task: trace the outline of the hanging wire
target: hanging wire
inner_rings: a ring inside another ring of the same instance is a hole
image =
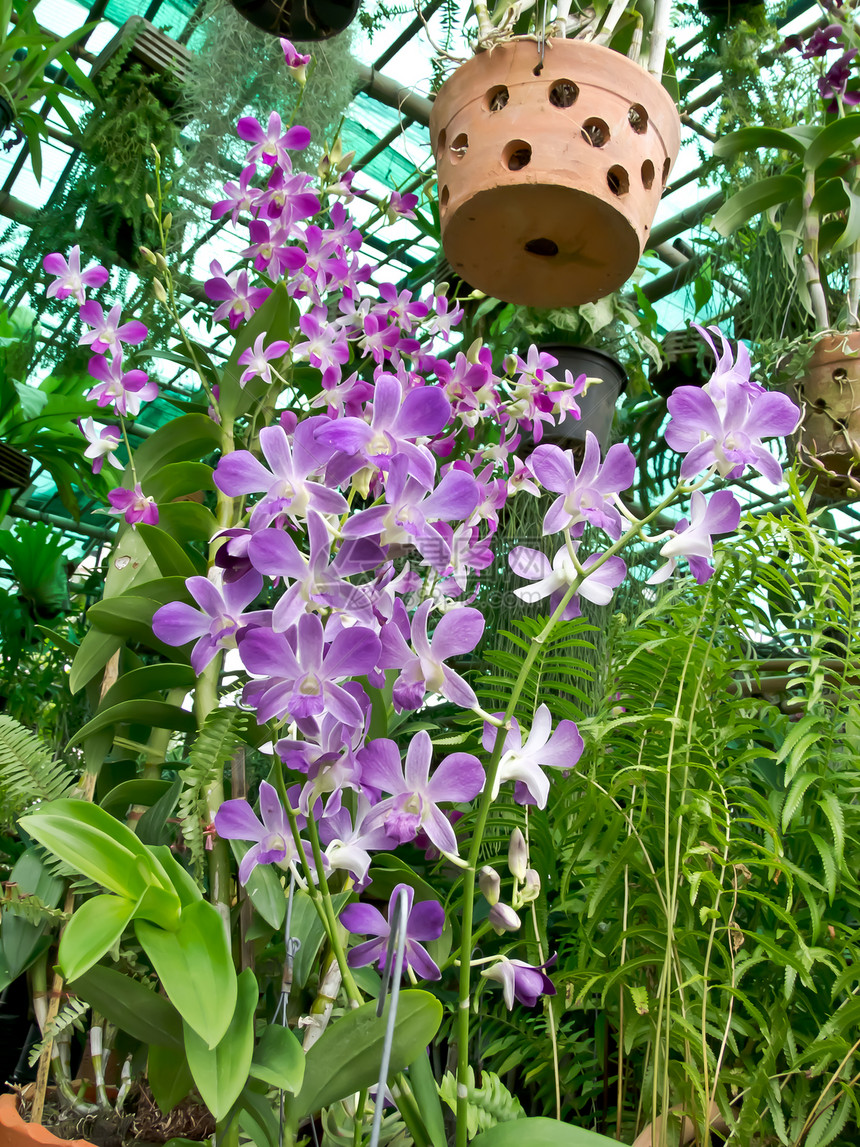
[[[374,1115],[368,1147],[378,1147],[390,1059],[397,1014],[403,966],[405,960],[409,901],[407,889],[402,887],[393,906],[389,923],[389,948],[383,972],[382,985],[377,1008],[377,1017],[382,1017],[386,996],[390,990],[390,1003],[384,1039],[379,1079],[374,1104]]]

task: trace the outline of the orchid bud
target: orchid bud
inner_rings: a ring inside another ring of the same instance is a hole
[[[521,921],[511,907],[499,901],[490,910],[488,919],[495,932],[500,935],[508,931],[517,931],[521,926]]]
[[[141,254],[148,263],[152,264],[156,264],[156,258],[154,253],[148,248],[141,245],[139,249]]]
[[[480,891],[490,906],[494,906],[498,903],[500,894],[501,882],[499,874],[490,866],[485,866],[480,870],[478,880]]]
[[[159,270],[163,272],[168,270],[168,265],[167,261],[164,256],[160,253],[156,253],[155,257],[155,261],[157,266]]]
[[[477,337],[469,347],[466,353],[466,357],[468,362],[475,364],[479,362],[479,355],[483,345],[483,340]]]
[[[508,869],[517,881],[524,881],[528,865],[528,849],[524,836],[519,828],[515,828],[510,837],[508,856]]]
[[[155,203],[152,197],[148,192],[145,196],[145,201],[146,205],[151,211],[155,211]]]
[[[172,213],[168,212],[163,221],[164,232],[169,232],[172,224]]]
[[[156,297],[156,299],[162,303],[166,303],[168,300],[166,289],[159,279],[153,279],[153,291]]]
[[[541,882],[540,877],[536,870],[530,868],[525,871],[523,886],[519,894],[520,899],[522,903],[529,903],[535,900],[539,896],[541,889]]]
[[[447,282],[438,283],[434,288],[434,295],[437,297],[447,297],[448,290],[450,289],[450,284]]]
[[[517,356],[513,354],[508,354],[503,360],[503,369],[505,374],[512,375],[516,369]]]

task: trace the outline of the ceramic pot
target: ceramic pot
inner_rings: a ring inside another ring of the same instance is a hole
[[[0,489],[18,489],[28,484],[32,466],[32,459],[18,449],[0,441]]]
[[[586,432],[591,431],[597,438],[603,456],[609,445],[616,403],[627,384],[626,371],[613,357],[595,348],[559,344],[541,346],[540,350],[558,359],[559,365],[550,372],[557,378],[563,378],[566,370],[570,371],[574,379],[583,374],[602,381],[590,385],[585,393],[576,400],[581,410],[579,420],[569,415],[554,427],[545,428],[542,440],[573,451],[577,460],[581,459],[584,449]]]
[[[358,11],[361,0],[230,0],[234,8],[255,26],[264,32],[298,41],[322,41],[342,31],[352,22]]]
[[[0,1147],[88,1147],[87,1141],[79,1139],[73,1140],[60,1139],[49,1130],[41,1125],[27,1123],[18,1112],[18,1096],[14,1094],[0,1095]]]
[[[860,331],[846,334],[827,335],[816,344],[805,375],[792,389],[792,397],[801,405],[802,419],[794,440],[798,460],[817,474],[816,493],[831,497],[845,496],[860,480]]]
[[[552,39],[546,44],[542,68],[538,44],[526,40],[504,43],[467,61],[439,90],[430,117],[431,141],[437,164],[441,231],[445,255],[459,276],[475,287],[507,302],[544,308],[574,306],[601,298],[620,288],[632,274],[648,241],[650,228],[680,144],[680,122],[676,108],[664,87],[630,59],[604,47],[576,40]]]

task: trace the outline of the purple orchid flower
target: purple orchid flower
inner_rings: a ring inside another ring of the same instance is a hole
[[[186,588],[200,607],[196,609],[182,602],[171,602],[159,608],[152,617],[154,635],[166,644],[178,646],[197,639],[190,658],[192,667],[197,675],[201,674],[221,649],[236,648],[238,634],[251,617],[241,618],[242,613],[259,594],[263,584],[262,576],[253,570],[239,580],[225,583],[221,590],[206,577],[197,576],[186,579]]]
[[[522,961],[502,956],[496,964],[481,972],[482,977],[502,984],[504,1002],[509,1010],[513,1009],[515,1000],[528,1007],[533,1007],[541,995],[554,996],[557,990],[544,970],[556,962],[557,956],[553,955],[549,960],[539,966],[533,966]]]
[[[403,969],[411,968],[422,980],[437,980],[441,978],[441,972],[421,943],[440,938],[444,927],[445,914],[441,904],[436,901],[424,901],[414,904],[414,889],[405,884],[399,884],[393,889],[389,903],[387,921],[373,905],[356,903],[347,906],[340,915],[340,922],[349,932],[375,937],[350,949],[347,956],[348,966],[356,968],[377,962],[381,971],[387,965],[389,971],[393,969],[395,952],[391,938],[389,922],[394,918],[394,908],[404,889],[407,898],[406,948]]]
[[[55,281],[49,284],[46,294],[48,298],[55,297],[61,300],[73,294],[80,306],[86,302],[86,287],[101,287],[108,281],[109,271],[100,264],[90,264],[85,270],[81,271],[80,259],[81,253],[79,245],[75,245],[70,249],[68,263],[59,252],[49,253],[43,260],[43,267],[46,272],[55,277]]]
[[[347,808],[341,804],[337,793],[337,810],[329,811],[328,805],[319,824],[319,835],[325,850],[324,855],[331,868],[348,871],[359,885],[365,882],[371,861],[370,851],[389,850],[393,845],[384,827],[366,827],[371,810],[370,802],[363,793],[358,793],[354,820]]]
[[[223,839],[249,840],[255,842],[241,860],[238,875],[239,883],[246,884],[254,868],[259,864],[275,864],[300,876],[297,864],[299,856],[288,819],[273,786],[264,780],[260,786],[259,801],[262,820],[257,817],[247,800],[237,799],[225,801],[215,814],[214,822],[217,833]],[[312,867],[313,860],[309,845],[302,843]],[[298,817],[298,826],[304,828],[304,818]]]
[[[147,373],[138,369],[124,371],[121,351],[111,355],[110,359],[105,355],[97,355],[90,359],[88,365],[88,373],[100,383],[87,393],[87,399],[96,401],[99,408],[113,403],[116,412],[124,417],[136,417],[140,411],[142,404],[154,400],[158,395],[158,385],[149,379]]]
[[[243,663],[249,672],[263,677],[263,681],[252,681],[245,691],[246,702],[256,706],[258,723],[263,724],[271,718],[288,716],[298,722],[316,718],[329,710],[340,722],[353,727],[363,722],[362,708],[342,684],[345,679],[366,674],[375,668],[381,648],[379,638],[369,629],[357,626],[339,633],[326,645],[322,622],[315,614],[302,614],[294,631],[287,633],[277,633],[264,628],[245,629],[239,636],[239,650]]]
[[[382,630],[383,655],[380,660],[380,668],[396,668],[400,671],[394,685],[393,700],[397,711],[419,709],[427,692],[438,693],[462,708],[469,709],[478,704],[474,691],[462,677],[444,663],[446,659],[472,651],[478,643],[484,631],[484,618],[480,610],[467,607],[453,608],[439,619],[432,637],[428,639],[428,619],[434,603],[429,599],[420,605],[414,615],[409,633],[412,649],[407,643],[401,627],[394,621],[389,622]],[[405,610],[401,602],[397,602],[401,617],[405,621]]]
[[[318,309],[313,312],[301,316],[298,326],[307,339],[293,346],[293,357],[295,361],[307,360],[313,366],[321,370],[323,375],[323,385],[335,383],[341,379],[341,366],[349,361],[350,354],[349,345],[343,333],[327,322],[324,310]]]
[[[204,283],[204,288],[209,298],[216,301],[221,300],[221,305],[213,312],[213,320],[218,321],[227,318],[230,330],[236,329],[242,322],[251,318],[254,313],[271,294],[271,288],[265,287],[251,288],[247,270],[234,271],[227,276],[217,260],[213,260],[210,265],[211,278]]]
[[[802,58],[809,59],[825,56],[829,51],[838,49],[843,46],[843,29],[842,25],[834,23],[822,28],[816,28],[809,37],[802,49]]]
[[[87,448],[84,453],[85,457],[93,460],[92,470],[94,474],[99,474],[103,467],[105,460],[112,466],[120,470],[125,468],[114,452],[120,443],[121,437],[121,432],[119,428],[114,426],[101,426],[95,423],[91,416],[84,422],[78,419],[78,425],[88,444]]]
[[[388,201],[384,206],[389,222],[393,224],[399,218],[416,219],[414,208],[418,205],[418,196],[414,194],[401,194],[396,191],[391,191]]]
[[[116,303],[106,316],[100,304],[93,300],[87,300],[80,308],[80,320],[92,329],[82,334],[79,339],[79,345],[92,345],[92,349],[99,354],[103,354],[110,350],[113,355],[121,357],[123,343],[138,345],[148,335],[148,328],[141,322],[135,319],[120,325],[121,305]]]
[[[261,377],[265,383],[271,385],[273,380],[271,362],[282,357],[288,352],[290,344],[282,340],[273,340],[267,347],[263,346],[265,335],[261,333],[254,342],[253,347],[249,347],[239,355],[237,363],[247,367],[238,380],[243,388],[253,377]]]
[[[700,491],[694,491],[691,498],[690,519],[684,518],[679,521],[672,538],[662,546],[659,554],[669,560],[647,580],[650,584],[656,584],[666,580],[675,572],[678,557],[685,557],[698,584],[705,584],[715,571],[709,561],[713,556],[713,544],[712,535],[730,533],[737,529],[740,520],[741,506],[729,490],[721,490],[713,494],[709,503]]]
[[[260,447],[271,471],[248,451],[240,450],[222,457],[215,471],[214,480],[219,489],[230,497],[264,492],[264,497],[254,506],[250,521],[252,532],[263,528],[282,515],[295,519],[305,517],[310,508],[324,514],[344,514],[348,508],[346,500],[340,493],[312,480],[310,476],[324,466],[333,452],[316,442],[314,434],[319,422],[327,420],[321,417],[308,419],[297,426],[291,443],[287,432],[279,425],[264,427],[259,434]]]
[[[108,493],[108,499],[113,509],[102,512],[118,516],[124,516],[125,522],[135,527],[138,522],[154,525],[158,523],[158,509],[153,497],[144,495],[139,482],[130,490],[122,487],[118,487]]]
[[[545,808],[551,784],[543,768],[572,769],[581,756],[584,747],[582,738],[575,723],[569,720],[561,720],[553,733],[551,716],[546,705],[542,704],[537,707],[528,737],[523,746],[520,727],[516,719],[512,719],[511,727],[505,736],[503,750],[493,786],[492,797],[495,801],[502,784],[510,780],[516,781],[515,798],[519,803],[536,803],[539,808]],[[485,723],[483,733],[483,745],[486,751],[492,752],[501,733],[498,728]]]
[[[433,747],[428,733],[422,730],[412,737],[408,746],[404,770],[396,742],[385,739],[373,740],[357,754],[361,769],[361,787],[389,793],[391,797],[376,804],[367,827],[383,825],[389,837],[397,844],[413,841],[421,829],[441,853],[457,856],[457,841],[449,820],[438,806],[440,802],[469,802],[480,792],[485,780],[484,770],[476,757],[467,753],[454,753],[445,758],[430,775]]]
[[[847,106],[857,106],[860,102],[860,91],[855,90],[847,91],[847,85],[851,77],[851,70],[849,66],[858,53],[858,49],[854,48],[844,53],[817,82],[821,98],[828,102],[826,110],[832,114],[838,111],[840,101]]]
[[[262,194],[261,190],[253,186],[251,182],[256,174],[256,165],[248,165],[242,170],[238,184],[234,181],[229,181],[224,185],[223,190],[227,198],[217,202],[211,207],[211,217],[213,221],[222,217],[227,211],[231,212],[232,223],[237,226],[240,213],[252,211],[258,203]]]
[[[290,150],[304,150],[310,142],[311,133],[305,126],[293,125],[283,132],[281,116],[276,112],[272,112],[265,130],[255,117],[241,117],[237,123],[237,133],[240,138],[253,144],[246,155],[246,163],[254,163],[259,159],[272,167],[276,164],[286,167],[288,171],[291,167]]]
[[[256,205],[259,215],[264,213],[270,218],[279,219],[284,226],[292,226],[302,220],[311,218],[318,214],[321,206],[318,198],[309,188],[311,184],[310,177],[303,173],[290,174],[280,167],[275,167],[270,174],[265,190],[261,192]]]
[[[671,448],[686,455],[680,469],[681,478],[690,479],[712,466],[723,478],[739,478],[748,466],[756,470],[776,485],[782,480],[782,469],[777,459],[763,447],[762,438],[790,435],[800,419],[800,411],[787,395],[765,391],[753,392],[743,385],[724,378],[720,394],[712,396],[708,388],[684,386],[676,388],[667,403],[671,418],[665,432],[666,441]]]
[[[573,537],[581,536],[586,522],[604,530],[614,541],[620,537],[622,530],[621,515],[612,502],[615,496],[632,484],[636,470],[635,460],[627,444],[619,443],[610,447],[602,466],[600,460],[600,447],[594,434],[587,430],[585,449],[581,467],[578,473],[573,452],[550,444],[538,446],[528,459],[529,468],[544,488],[561,495],[552,505],[544,518],[543,534],[553,534],[570,526]]]
[[[535,585],[515,589],[514,594],[529,605],[550,596],[550,609],[553,613],[578,575],[567,546],[562,546],[557,552],[551,565],[547,556],[541,552],[527,547],[514,547],[509,554],[509,566],[516,575],[535,582]],[[621,584],[628,572],[623,559],[616,555],[609,558],[593,572],[589,572],[601,558],[603,554],[592,554],[581,563],[586,576],[562,613],[561,620],[570,620],[581,615],[579,595],[599,605],[606,605],[612,600],[612,591]],[[574,552],[578,550],[578,543],[573,542]]]
[[[284,53],[285,63],[292,76],[300,86],[304,86],[306,82],[307,67],[312,56],[300,53],[288,39],[280,37],[279,42]]]

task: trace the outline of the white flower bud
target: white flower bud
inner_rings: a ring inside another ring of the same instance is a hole
[[[536,870],[530,868],[526,870],[524,878],[524,883],[519,895],[522,903],[529,903],[536,899],[539,895],[541,890],[541,882],[540,877]]]
[[[141,245],[139,249],[141,254],[148,263],[152,264],[156,264],[156,256],[150,249]]]
[[[168,212],[163,221],[163,225],[165,232],[169,232],[172,224],[172,213]]]
[[[511,907],[500,902],[491,907],[488,919],[495,932],[500,935],[508,931],[517,931],[521,926],[521,921]]]
[[[160,271],[164,272],[168,270],[168,266],[167,262],[165,258],[160,252],[155,255],[155,260],[156,264]]]
[[[520,829],[516,827],[510,837],[508,856],[508,869],[518,882],[524,880],[528,865],[528,851],[525,839]]]
[[[500,894],[501,882],[499,874],[490,866],[485,866],[480,870],[478,879],[479,887],[483,896],[491,907],[498,903]]]
[[[145,201],[146,205],[151,211],[155,211],[155,203],[151,195],[148,192],[145,196]]]
[[[157,300],[163,303],[168,302],[168,296],[165,287],[159,279],[153,279],[153,290]]]

